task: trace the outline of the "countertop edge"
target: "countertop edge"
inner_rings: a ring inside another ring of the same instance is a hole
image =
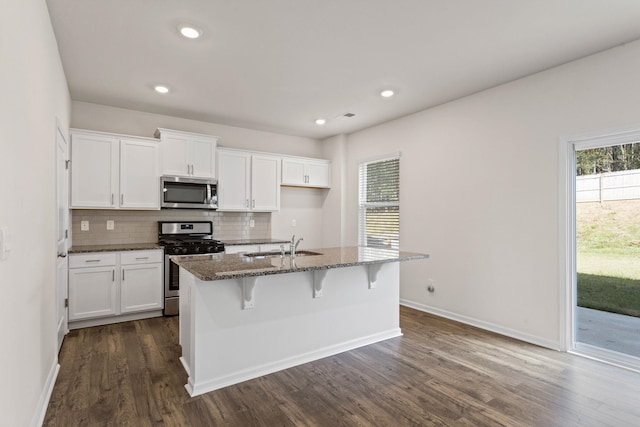
[[[271,275],[330,269],[396,262],[401,262],[424,259],[428,259],[430,255],[408,252],[402,252],[402,250],[396,258],[391,258],[372,260],[348,262],[331,262],[319,265],[296,266],[293,268],[281,268],[276,266],[270,267],[214,273],[213,275],[203,273],[189,265],[190,261],[181,262],[179,257],[171,259],[177,264],[180,265],[192,274],[197,278],[203,281],[215,281],[231,279],[239,279],[249,277],[255,277]],[[290,265],[291,261],[287,255],[284,259],[283,263]]]
[[[116,252],[140,250],[150,250],[163,249],[163,246],[159,245],[156,243],[139,243],[137,244],[119,244],[97,245],[80,245],[68,247],[67,253],[72,254],[99,252]]]

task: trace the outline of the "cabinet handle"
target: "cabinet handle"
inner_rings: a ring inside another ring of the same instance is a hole
[[[90,260],[85,260],[85,262],[89,263],[96,262],[100,262],[100,259],[92,259]]]
[[[148,257],[137,257],[134,259],[139,260],[144,260],[150,258]]]
[[[111,196],[111,205],[114,205],[114,193],[112,193]]]
[[[122,193],[120,199],[121,199],[120,204],[123,205],[124,205],[124,196]]]
[[[125,271],[123,268],[122,273],[122,281],[126,280],[125,279]]]
[[[248,209],[249,205],[249,199],[246,199],[245,204],[245,205]]]
[[[252,208],[255,208],[255,199],[253,199],[252,202]]]
[[[115,270],[116,269],[112,270],[112,282],[116,281],[115,280]]]

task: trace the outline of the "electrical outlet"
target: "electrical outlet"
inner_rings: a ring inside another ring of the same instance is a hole
[[[252,228],[255,227],[255,220],[251,219],[249,222],[249,226]]]
[[[296,227],[297,223],[296,219],[292,219],[291,221],[291,225],[292,227]]]
[[[106,229],[109,230],[114,230],[115,223],[114,220],[107,220],[106,225]]]
[[[81,231],[89,231],[89,221],[81,221]]]
[[[427,281],[426,290],[430,293],[434,293],[435,291],[434,280],[432,279],[428,279]]]

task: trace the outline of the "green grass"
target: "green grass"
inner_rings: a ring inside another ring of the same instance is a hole
[[[577,236],[578,306],[640,317],[640,200],[597,203],[581,203],[577,205],[577,222],[576,226]]]
[[[600,275],[578,273],[578,306],[604,311],[640,317],[640,280]]]

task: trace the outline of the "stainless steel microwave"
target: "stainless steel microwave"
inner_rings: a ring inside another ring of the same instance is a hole
[[[217,188],[217,180],[213,179],[191,178],[175,176],[161,176],[161,208],[168,208],[203,209],[217,209],[218,205]]]

